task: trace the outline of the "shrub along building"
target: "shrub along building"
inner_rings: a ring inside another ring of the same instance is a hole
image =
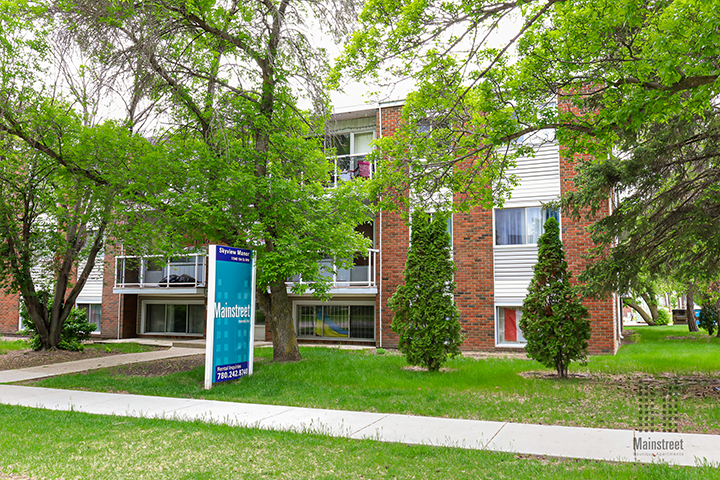
[[[522,305],[537,257],[537,241],[548,214],[559,219],[568,264],[575,276],[585,267],[584,255],[592,244],[585,220],[577,221],[541,206],[573,188],[573,164],[561,157],[558,143],[545,143],[540,146],[534,157],[521,157],[510,171],[520,180],[502,209],[474,208],[466,212],[453,214],[448,224],[452,239],[453,257],[457,266],[455,299],[460,311],[460,320],[465,338],[462,350],[505,350],[523,348],[524,339],[518,324]],[[99,327],[97,335],[108,338],[148,337],[204,338],[206,294],[206,258],[202,251],[160,262],[152,258],[137,258],[107,249],[103,265],[88,282],[79,301]],[[409,229],[398,212],[380,212],[368,223],[358,226],[358,230],[372,240],[372,248],[354,258],[354,268],[334,270],[330,300],[321,301],[313,297],[311,291],[302,295],[291,295],[296,330],[300,343],[349,343],[391,348],[397,346],[397,337],[390,329],[393,314],[386,303],[402,281],[410,235]],[[402,103],[386,103],[375,107],[334,115],[330,146],[335,150],[333,182],[372,177],[375,168],[366,157],[374,139],[394,134],[400,123]],[[589,354],[615,354],[619,345],[621,323],[620,304],[616,296],[599,300],[586,300],[592,327]],[[0,299],[0,328],[3,333],[15,333],[18,327],[17,296]],[[256,326],[256,338],[269,337],[261,323]],[[333,259],[326,259],[327,270],[332,271]],[[287,287],[303,279],[290,278]]]

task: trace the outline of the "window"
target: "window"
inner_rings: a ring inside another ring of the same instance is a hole
[[[536,244],[540,235],[544,232],[544,222],[550,217],[553,217],[560,221],[558,209],[545,209],[542,207],[529,207],[525,208],[517,208],[499,209],[495,210],[495,245],[511,245]]]
[[[519,322],[522,314],[521,307],[496,307],[497,312],[496,319],[497,344],[511,344],[524,345],[526,341],[519,326]]]
[[[158,301],[143,301],[143,317],[144,333],[201,335],[204,333],[205,321],[205,307],[203,303],[166,303]]]
[[[96,325],[96,330],[92,333],[100,333],[101,325],[101,304],[77,304],[77,308],[80,309],[85,310],[87,317],[87,322]]]
[[[369,131],[342,133],[333,134],[326,139],[325,143],[325,147],[329,154],[334,154],[335,168],[333,179],[335,185],[339,179],[344,180],[349,180],[353,177],[360,177],[369,178],[372,174],[372,167],[369,161],[365,160],[365,156],[372,151],[371,143],[374,139],[374,131]]]
[[[375,309],[374,305],[298,305],[298,327],[297,331],[299,337],[334,338],[374,339]]]

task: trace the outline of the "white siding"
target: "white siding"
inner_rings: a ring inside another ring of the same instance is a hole
[[[520,305],[527,294],[527,288],[533,276],[533,267],[537,260],[537,245],[515,245],[511,246],[494,247],[494,277],[495,303],[499,305],[511,305],[516,306]]]
[[[510,199],[505,202],[504,208],[539,206],[543,203],[558,199],[560,194],[559,148],[557,144],[549,144],[540,146],[534,157],[522,157],[517,160],[517,166],[509,171],[518,177],[520,183],[514,188]],[[527,288],[533,276],[533,268],[537,260],[537,245],[511,245],[494,247],[494,288],[496,305],[519,306],[527,294]]]
[[[548,144],[540,146],[534,157],[522,157],[517,160],[517,166],[509,170],[510,174],[516,175],[521,182],[513,189],[510,199],[504,203],[506,208],[517,204],[538,203],[545,202],[557,199],[560,193],[559,148],[557,144]]]
[[[96,262],[81,292],[76,301],[76,303],[102,303],[103,283],[104,255],[97,255]],[[85,265],[83,261],[78,271],[81,272]]]

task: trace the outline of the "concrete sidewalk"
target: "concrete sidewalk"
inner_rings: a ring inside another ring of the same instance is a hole
[[[661,433],[643,433],[632,430],[599,429],[411,416],[407,415],[359,412],[189,399],[51,389],[11,385],[0,385],[0,403],[53,410],[70,410],[94,414],[154,418],[185,421],[201,421],[274,430],[324,434],[331,436],[450,447],[598,460],[633,462],[665,462],[679,465],[720,464],[720,435]],[[0,372],[0,382],[11,382],[141,361],[198,354],[198,349],[173,348],[165,351],[113,356],[11,371]]]
[[[127,364],[202,354],[206,353],[196,348],[188,348],[172,347],[166,350],[127,354],[114,355],[89,359],[40,366],[14,370],[0,371],[0,383],[10,383],[72,373]]]

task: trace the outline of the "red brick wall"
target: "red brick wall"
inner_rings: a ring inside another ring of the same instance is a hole
[[[466,339],[461,348],[465,350],[482,350],[495,349],[495,322],[492,212],[478,207],[468,212],[453,214],[453,239],[454,259],[458,268],[455,278],[457,286],[455,298],[461,314],[460,322]],[[384,347],[397,347],[397,336],[391,332],[392,313],[387,306],[388,300],[404,280],[402,275],[409,243],[409,231],[400,215],[394,212],[383,212],[381,221],[378,216],[377,240],[381,253],[381,294],[377,300],[380,321],[377,326],[378,344]],[[613,312],[614,306],[612,298],[600,300],[588,300],[584,302],[590,311],[593,330],[589,348],[591,354],[615,353],[617,349]],[[584,268],[586,260],[582,258],[592,244],[587,231],[588,220],[576,221],[563,217],[562,221],[564,241],[568,263],[575,276]],[[401,107],[382,108],[382,122],[378,118],[378,137],[382,126],[382,136],[393,135],[399,125]],[[560,159],[561,189],[563,193],[573,188],[574,165],[566,159]],[[599,215],[606,215],[608,211],[602,211]]]
[[[4,290],[0,290],[0,334],[15,334],[18,332],[19,320],[19,303],[20,299],[19,294],[7,294]]]
[[[380,276],[379,291],[377,302],[379,310],[379,321],[375,328],[379,346],[397,348],[398,338],[390,329],[393,315],[387,304],[399,285],[405,282],[403,276],[409,242],[409,230],[404,220],[398,212],[383,212],[378,218],[376,231],[378,248],[380,249],[378,275]],[[394,135],[401,123],[401,106],[379,108],[376,125],[377,129],[376,136],[380,138]]]
[[[592,329],[589,345],[589,354],[613,354],[617,352],[616,331],[614,314],[615,304],[611,295],[606,298],[597,300],[593,299],[586,299],[584,303],[589,310]],[[569,270],[573,273],[573,282],[577,283],[576,277],[584,270],[589,261],[584,257],[594,245],[590,237],[588,228],[592,222],[583,217],[576,221],[565,214],[562,218],[562,238]],[[561,175],[561,193],[564,194],[575,189],[572,179],[574,175],[576,162],[566,157],[561,151],[560,171]],[[594,219],[600,218],[609,214],[609,203],[599,212]]]
[[[460,312],[460,319],[465,340],[461,348],[465,350],[476,350],[493,349],[495,344],[494,295],[492,211],[480,208],[475,208],[466,213],[454,213],[453,218],[453,252],[457,270],[455,276],[456,287],[455,299]]]
[[[403,271],[405,267],[409,242],[409,230],[403,218],[396,212],[382,212],[382,244],[379,261],[382,266],[381,275],[381,289],[380,320],[382,327],[378,324],[376,331],[380,346],[393,348],[397,347],[398,337],[390,329],[393,313],[388,306],[388,301],[399,285],[404,283]],[[382,340],[380,337],[382,329]]]
[[[565,214],[562,218],[562,238],[566,253],[566,258],[569,268],[573,274],[574,283],[577,283],[576,276],[582,272],[588,263],[587,259],[583,258],[594,245],[591,240],[588,228],[593,221],[608,215],[610,206],[609,202],[599,211],[593,219],[588,220],[584,211],[580,220],[574,220]],[[615,354],[619,346],[616,340],[615,312],[616,306],[612,296],[600,300],[588,299],[584,302],[589,311],[592,329],[589,350],[591,354]],[[590,156],[582,156],[578,155],[571,159],[566,150],[561,145],[560,155],[561,194],[576,190],[572,179],[575,175],[575,168],[579,160],[591,160]],[[570,99],[561,98],[559,102],[559,109],[566,111],[571,111],[577,114],[581,113],[572,103]],[[582,88],[582,93],[589,93],[594,87],[587,87]]]
[[[115,260],[116,248],[107,245],[104,260],[103,287],[101,314],[101,321],[100,336],[104,338],[118,338],[118,305],[119,295],[113,293],[115,278]]]

